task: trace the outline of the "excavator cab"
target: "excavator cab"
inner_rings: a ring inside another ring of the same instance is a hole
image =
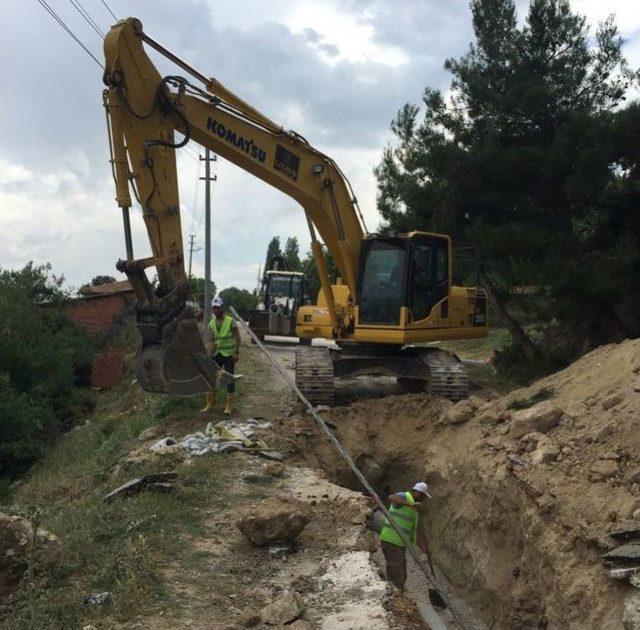
[[[363,240],[360,255],[360,275],[358,285],[359,325],[401,326],[401,307],[407,307],[410,321],[422,320],[428,317],[434,307],[448,295],[451,282],[450,273],[450,240],[447,236],[415,232],[410,234],[383,236],[374,235]]]

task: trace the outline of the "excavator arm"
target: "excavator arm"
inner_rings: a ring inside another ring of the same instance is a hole
[[[216,381],[216,367],[206,354],[195,320],[187,305],[188,285],[185,271],[175,150],[194,140],[298,201],[304,209],[309,226],[313,250],[334,332],[340,337],[345,315],[337,310],[318,234],[331,253],[339,271],[354,297],[364,225],[349,183],[332,159],[312,147],[301,135],[285,131],[213,79],[206,78],[146,35],[139,20],[131,18],[118,22],[105,37],[105,98],[117,202],[123,212],[128,257],[116,266],[128,276],[138,301],[138,325],[144,341],[137,365],[141,384],[147,390],[191,395],[207,391]],[[130,188],[141,205],[153,256],[143,259],[134,259],[129,224]],[[180,76],[162,77],[143,48],[144,42],[161,53],[197,80],[197,85]],[[151,285],[144,269],[157,268],[158,285]],[[176,141],[176,130],[183,137]]]

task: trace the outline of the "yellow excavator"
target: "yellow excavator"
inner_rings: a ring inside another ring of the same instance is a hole
[[[140,383],[145,390],[185,395],[201,394],[214,386],[219,375],[217,367],[207,356],[193,312],[187,304],[188,286],[185,270],[175,153],[193,140],[295,199],[303,208],[308,224],[312,249],[322,286],[316,304],[298,308],[296,333],[303,340],[320,337],[334,341],[329,347],[301,347],[296,354],[296,379],[299,387],[314,404],[334,402],[334,378],[366,374],[394,375],[402,387],[411,391],[429,391],[455,400],[467,396],[468,386],[465,368],[455,356],[423,343],[444,340],[476,338],[487,335],[487,301],[483,289],[453,285],[453,248],[449,236],[419,231],[380,235],[367,232],[354,194],[344,174],[332,159],[310,145],[305,138],[274,123],[213,78],[207,78],[148,36],[137,18],[127,18],[113,26],[104,39],[106,89],[104,95],[117,203],[123,210],[127,259],[118,261],[117,268],[128,276],[137,299],[137,324],[143,339],[137,365]],[[129,218],[131,188],[141,207],[153,255],[144,259],[134,259]],[[176,64],[188,76],[161,76],[145,51],[145,44]],[[332,286],[321,240],[332,256],[340,276]],[[158,284],[151,284],[144,270],[156,267]]]

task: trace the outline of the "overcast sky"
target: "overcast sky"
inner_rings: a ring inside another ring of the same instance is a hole
[[[450,76],[442,69],[445,58],[464,54],[472,37],[468,0],[106,0],[118,17],[139,16],[147,33],[207,75],[214,76],[270,118],[304,135],[312,144],[335,159],[351,181],[371,230],[378,223],[374,169],[390,136],[389,123],[404,102],[419,103],[424,86],[447,88]],[[55,272],[66,276],[68,286],[77,287],[99,273],[122,277],[113,266],[125,254],[120,211],[115,204],[102,103],[101,70],[34,0],[0,0],[0,268],[18,268],[30,260],[51,263]],[[298,236],[304,253],[309,240],[302,210],[296,203],[222,159],[214,166],[218,178],[213,194],[213,277],[219,289],[232,285],[252,289],[270,237]],[[183,234],[195,233],[199,247],[204,243],[202,183],[198,181],[197,144],[178,151]],[[627,41],[625,53],[634,67],[640,66],[640,12],[631,0],[576,0],[571,4],[594,25],[612,11]],[[47,0],[102,63],[102,40],[81,18],[68,0]],[[135,255],[144,257],[149,251],[139,206],[132,210]],[[114,22],[101,0],[80,0],[103,32]],[[202,251],[194,256],[195,272],[203,275]],[[518,2],[523,14],[528,2]],[[164,63],[160,72],[172,71]]]

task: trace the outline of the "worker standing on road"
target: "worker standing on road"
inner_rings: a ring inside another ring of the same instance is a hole
[[[209,324],[210,334],[210,340],[207,346],[207,352],[220,367],[230,374],[234,374],[235,364],[238,360],[241,341],[237,323],[231,316],[226,314],[223,300],[219,297],[215,297],[212,302],[212,308],[213,316]],[[234,411],[235,397],[235,384],[233,380],[227,387],[226,403],[224,413],[229,415]],[[217,402],[217,390],[206,393],[206,404],[202,412],[210,411]]]
[[[423,551],[427,553],[425,541],[419,533],[419,510],[425,497],[431,498],[428,486],[425,482],[417,482],[410,491],[392,494],[388,498],[390,505],[389,511],[395,524],[405,533],[407,538],[414,544],[418,544]],[[381,547],[385,558],[387,580],[402,590],[407,577],[405,544],[386,518],[380,534]]]

